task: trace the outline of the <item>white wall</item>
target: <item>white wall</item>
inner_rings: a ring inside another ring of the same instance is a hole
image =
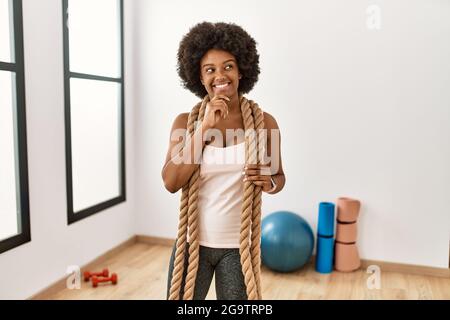
[[[127,202],[68,226],[66,216],[62,18],[60,0],[24,0],[25,67],[32,241],[0,255],[0,299],[18,299],[27,298],[65,275],[67,266],[84,264],[137,233],[148,235],[175,238],[180,194],[172,195],[165,190],[160,175],[166,151],[171,123],[178,113],[188,111],[198,101],[193,95],[180,87],[176,71],[176,53],[180,39],[195,23],[205,20],[235,22],[247,29],[259,43],[262,71],[259,82],[249,96],[277,118],[282,132],[282,152],[287,181],[285,189],[275,196],[264,196],[264,213],[285,209],[298,212],[316,228],[318,202],[331,201],[342,195],[357,197],[363,202],[358,239],[362,258],[440,267],[447,267],[450,218],[450,143],[450,60],[450,30],[449,3],[445,1],[347,1],[343,4],[332,0],[314,1],[242,1],[231,0],[224,5],[209,1],[157,1],[139,0],[125,1]],[[365,8],[374,2],[382,8],[382,30],[371,32],[365,28]]]
[[[126,112],[127,184],[127,202],[116,206],[69,226],[67,224],[66,205],[65,152],[64,116],[62,8],[62,0],[23,0],[25,56],[26,104],[27,111],[31,229],[32,241],[0,255],[0,299],[22,299],[27,298],[65,276],[68,265],[77,265],[82,266],[135,234],[134,195],[136,194],[134,186],[134,140],[133,61],[132,52],[133,35],[132,2],[125,1],[125,35],[126,103],[128,107]]]
[[[275,196],[264,196],[263,214],[282,209],[294,211],[304,216],[316,229],[318,202],[333,201],[340,196],[352,196],[363,201],[358,241],[362,258],[448,268],[450,216],[450,77],[450,3],[444,0],[348,1],[243,1],[231,0],[225,3],[200,0],[147,1],[137,0],[136,7],[137,92],[136,101],[137,215],[137,234],[175,238],[176,234],[180,193],[173,195],[165,190],[160,175],[165,156],[172,121],[178,113],[189,111],[197,101],[193,94],[181,88],[176,72],[176,54],[179,42],[191,26],[204,20],[234,22],[244,27],[257,40],[261,59],[261,79],[249,96],[278,120],[282,136],[282,153],[287,182],[284,190]],[[366,27],[366,8],[371,4],[378,4],[382,11],[382,29],[370,32]]]

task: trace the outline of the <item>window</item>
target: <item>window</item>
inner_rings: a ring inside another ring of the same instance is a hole
[[[123,2],[119,0],[63,0],[64,39],[65,108],[65,109],[68,222],[70,224],[122,202],[126,200],[125,189],[124,88],[123,45]]]
[[[22,2],[17,0],[0,0],[0,151],[0,253],[7,251],[31,240],[29,217],[29,205],[28,182],[26,127],[24,73],[22,17]]]

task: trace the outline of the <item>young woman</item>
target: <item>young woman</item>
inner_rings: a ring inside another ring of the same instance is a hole
[[[205,299],[214,274],[217,299],[261,299],[260,266],[260,250],[261,192],[275,194],[282,190],[285,182],[281,161],[279,129],[276,120],[269,114],[261,111],[257,104],[243,96],[253,88],[258,79],[259,71],[259,56],[256,49],[256,41],[244,30],[235,24],[202,22],[193,27],[182,39],[178,52],[178,73],[185,87],[202,100],[190,112],[178,115],[173,123],[166,161],[162,171],[162,177],[167,190],[174,193],[182,189],[179,230],[169,265],[167,299]],[[180,143],[180,131],[184,140]]]

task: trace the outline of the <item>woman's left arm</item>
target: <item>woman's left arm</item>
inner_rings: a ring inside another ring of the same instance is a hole
[[[253,182],[256,186],[261,186],[264,192],[271,194],[275,194],[281,191],[285,184],[285,175],[282,167],[281,152],[281,137],[278,125],[274,117],[264,111],[264,121],[266,132],[267,142],[265,159],[264,164],[256,165],[248,164],[245,169],[244,174],[245,174],[244,181],[248,180]]]

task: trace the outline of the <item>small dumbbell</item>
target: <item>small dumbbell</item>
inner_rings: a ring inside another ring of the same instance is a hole
[[[97,287],[98,285],[98,283],[108,282],[112,282],[112,284],[116,285],[118,281],[118,277],[116,273],[111,274],[111,277],[107,278],[100,278],[96,276],[94,276],[91,278],[93,287]]]
[[[109,276],[109,270],[107,269],[103,269],[102,272],[94,273],[88,272],[90,271],[85,271],[84,274],[84,280],[85,282],[89,281],[90,278],[94,276],[98,276],[107,277]]]

